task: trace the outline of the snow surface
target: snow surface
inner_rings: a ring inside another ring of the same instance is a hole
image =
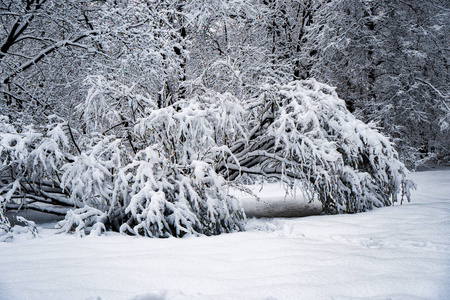
[[[245,212],[248,218],[256,217],[259,218],[264,217],[268,218],[291,217],[301,217],[321,214],[322,206],[320,202],[309,203],[300,190],[290,191],[289,189],[287,194],[284,185],[277,183],[264,183],[260,185],[245,186],[254,194],[260,198],[256,199],[252,196],[246,193],[239,191],[232,191],[232,195],[240,199]]]
[[[435,171],[419,172],[412,175],[419,186],[413,194],[413,202],[354,215],[314,216],[299,218],[265,218],[249,220],[246,232],[227,234],[214,237],[155,239],[125,236],[109,232],[108,236],[78,238],[71,235],[55,235],[49,224],[40,226],[41,238],[29,239],[27,234],[21,234],[9,243],[0,243],[0,300],[53,299],[111,300],[118,299],[140,300],[199,299],[371,299],[450,299],[450,169]],[[268,215],[274,214],[272,202],[285,206],[285,212],[296,210],[292,198],[285,198],[283,189],[276,185],[265,185],[262,191],[257,191],[263,201],[256,202],[243,196],[244,207],[255,215],[264,215],[264,206]],[[300,197],[299,207],[308,207]]]

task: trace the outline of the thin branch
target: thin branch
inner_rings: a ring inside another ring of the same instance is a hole
[[[72,131],[69,122],[67,122],[66,126],[67,126],[70,137],[79,154],[81,154],[82,153],[79,147],[76,142]]]
[[[41,60],[47,55],[62,47],[69,45],[78,46],[82,45],[77,43],[77,42],[89,36],[95,35],[99,32],[96,31],[90,31],[71,40],[66,40],[60,41],[51,46],[48,47],[42,51],[33,58],[23,64],[16,69],[13,73],[2,79],[2,82],[5,84],[9,83],[15,76],[22,72],[26,70],[37,63]]]

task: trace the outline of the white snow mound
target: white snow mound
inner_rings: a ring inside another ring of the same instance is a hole
[[[55,230],[39,227],[41,238],[26,239],[29,235],[21,235],[9,243],[0,243],[0,300],[91,299],[96,300],[132,299],[137,300],[226,299],[372,299],[450,299],[450,169],[416,173],[412,176],[418,184],[418,190],[413,193],[413,202],[353,215],[324,215],[301,218],[265,218],[249,220],[246,232],[227,234],[212,237],[155,239],[133,237],[110,233],[105,236],[80,238],[70,235],[53,235]],[[246,198],[243,204],[245,208],[254,212],[264,213],[262,207],[272,204],[292,203],[276,185],[267,185],[260,195],[264,202],[259,204]]]

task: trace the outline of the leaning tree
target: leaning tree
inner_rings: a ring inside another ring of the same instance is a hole
[[[145,115],[137,119],[131,132],[133,141],[138,141],[139,149],[131,147],[128,138],[98,132],[91,134],[89,140],[79,138],[83,146],[75,150],[63,124],[53,124],[44,135],[30,129],[19,133],[3,119],[0,141],[0,157],[2,161],[2,209],[24,207],[58,214],[63,207],[73,206],[59,226],[61,231],[74,231],[82,235],[90,231],[116,230],[126,233],[155,237],[182,236],[186,234],[215,234],[243,229],[244,213],[237,200],[230,196],[228,189],[243,174],[254,174],[283,181],[290,186],[300,186],[311,199],[320,201],[326,213],[351,213],[365,211],[377,207],[393,205],[399,194],[409,199],[413,184],[408,178],[408,171],[399,160],[391,142],[374,128],[358,120],[346,109],[344,100],[339,99],[334,89],[313,79],[263,87],[260,96],[244,103],[229,93],[222,94],[212,91],[159,108],[156,102],[149,99]],[[89,103],[105,100],[99,90]],[[3,228],[9,227],[2,212]],[[130,97],[141,97],[129,93]]]

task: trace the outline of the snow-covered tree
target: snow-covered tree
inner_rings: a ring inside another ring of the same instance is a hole
[[[238,201],[229,195],[225,180],[221,176],[217,175],[208,163],[194,160],[191,164],[185,166],[174,164],[153,149],[158,147],[148,147],[137,154],[135,160],[128,165],[119,172],[115,190],[115,205],[125,208],[124,222],[120,227],[120,231],[152,237],[182,236],[186,234],[202,234],[211,235],[243,229],[244,213]]]
[[[31,122],[42,123],[47,121],[46,116],[57,114],[65,118],[69,116],[74,105],[83,98],[82,85],[90,60],[101,52],[92,43],[92,36],[98,33],[90,25],[90,16],[96,12],[96,3],[83,1],[9,0],[0,2],[0,21],[2,25],[0,31],[0,114],[11,116],[11,121],[18,125]]]
[[[299,185],[311,199],[321,201],[325,213],[357,212],[393,204],[400,193],[408,198],[413,184],[389,139],[380,134],[374,124],[365,124],[350,113],[334,89],[313,79],[298,81],[292,79],[306,78],[320,67],[308,58],[312,55],[322,55],[326,49],[318,50],[319,41],[312,36],[315,27],[320,38],[329,29],[321,27],[322,16],[334,1],[228,1],[206,0],[178,1],[89,1],[13,1],[1,11],[3,26],[1,63],[3,67],[2,99],[7,105],[0,108],[0,126],[0,231],[7,232],[11,227],[4,210],[26,208],[66,215],[59,225],[59,232],[74,232],[79,236],[113,230],[128,234],[156,237],[195,235],[212,235],[244,229],[245,215],[237,200],[228,194],[230,185],[237,186],[243,173],[284,181],[290,187]],[[28,101],[41,101],[29,111],[20,107],[19,95]],[[52,24],[39,34],[39,27],[50,19]]]
[[[64,124],[58,123],[49,125],[47,130],[44,134],[37,132],[30,127],[24,129],[19,134],[9,122],[8,118],[2,116],[0,135],[0,160],[2,167],[1,171],[0,198],[2,202],[3,208],[18,209],[23,207],[56,214],[64,215],[68,206],[77,206],[68,199],[61,186],[61,168],[74,157],[69,153],[70,148],[68,139],[63,129]]]
[[[403,156],[408,159],[411,165],[420,164],[419,157],[435,157],[443,163],[449,160],[448,146],[449,134],[448,127],[449,101],[448,40],[450,8],[447,1],[366,1],[361,0],[349,1],[333,0],[324,2],[314,15],[314,21],[307,28],[306,42],[303,49],[302,60],[311,67],[310,74],[319,80],[337,87],[339,93],[346,101],[350,109],[364,120],[377,122],[384,132],[394,138]]]
[[[281,180],[291,185],[299,184],[312,200],[317,199],[322,202],[324,212],[360,212],[376,207],[392,205],[397,201],[397,195],[401,192],[409,199],[409,191],[414,185],[408,178],[408,172],[404,165],[398,160],[398,156],[390,141],[376,130],[372,125],[368,125],[355,118],[346,108],[343,100],[339,99],[334,89],[314,80],[292,82],[287,85],[268,86],[264,90],[255,109],[261,110],[255,114],[262,117],[253,121],[247,140],[237,140],[230,148],[233,155],[221,163],[220,170],[228,177],[234,178],[241,173],[259,174]]]
[[[183,80],[184,72],[184,63],[188,54],[185,49],[187,41],[183,32],[182,11],[182,1],[107,1],[102,7],[101,16],[92,21],[94,26],[100,32],[96,37],[96,41],[102,45],[102,49],[109,56],[104,59],[97,60],[92,75],[102,75],[105,81],[114,82],[115,86],[125,85],[139,91],[139,95],[149,95],[153,99],[159,98],[158,102],[159,106],[163,106],[170,102],[170,97],[177,98],[177,94],[180,93],[179,82]]]
[[[10,195],[16,193],[36,208],[46,206],[45,197],[37,198],[24,184],[36,167],[48,178],[52,178],[69,196],[56,198],[76,206],[60,224],[62,231],[74,231],[81,235],[113,229],[126,233],[155,237],[180,236],[187,234],[216,234],[242,229],[245,217],[241,207],[228,192],[228,182],[246,173],[279,179],[290,186],[300,185],[309,196],[322,202],[324,212],[356,212],[394,204],[400,192],[409,199],[409,192],[413,185],[389,140],[370,126],[358,120],[346,109],[344,101],[339,99],[333,88],[313,80],[292,82],[286,85],[268,85],[263,87],[259,97],[242,102],[229,93],[221,94],[211,91],[205,95],[184,99],[162,108],[148,108],[145,117],[137,119],[133,132],[133,140],[138,141],[142,148],[134,149],[127,147],[127,140],[111,136],[100,139],[91,138],[91,144],[85,143],[77,155],[63,155],[59,151],[69,151],[68,139],[62,130],[42,136],[30,132],[13,135],[18,143],[11,143],[11,134],[5,130],[1,137],[4,163],[22,172],[9,181],[12,187],[3,190]],[[39,157],[39,164],[21,165],[35,157]],[[6,201],[11,202],[12,197],[5,196]],[[28,148],[40,149],[35,153]],[[16,158],[12,164],[10,157]]]

